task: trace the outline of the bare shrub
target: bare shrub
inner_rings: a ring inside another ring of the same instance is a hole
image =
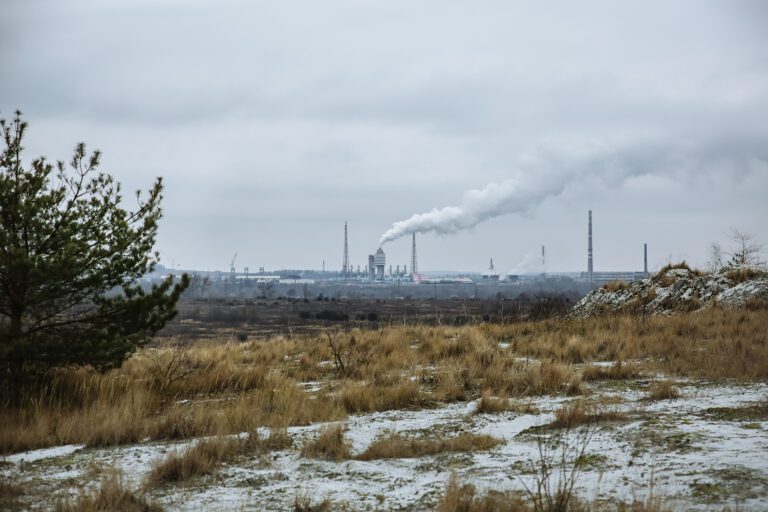
[[[548,438],[537,436],[538,459],[532,462],[532,481],[528,483],[521,477],[519,477],[528,498],[530,509],[536,512],[565,512],[579,509],[579,503],[573,491],[575,485],[582,466],[578,461],[583,458],[592,436],[592,431],[586,428],[576,433],[567,428]]]

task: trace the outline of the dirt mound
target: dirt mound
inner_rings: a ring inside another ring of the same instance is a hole
[[[726,267],[715,273],[705,273],[693,270],[684,264],[666,266],[659,272],[645,279],[631,283],[610,283],[592,291],[574,306],[569,316],[574,317],[583,317],[612,312],[630,312],[652,314],[671,314],[684,311],[694,311],[716,306],[727,308],[740,308],[763,305],[768,305],[768,270],[764,267]]]

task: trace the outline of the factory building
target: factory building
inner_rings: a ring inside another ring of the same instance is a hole
[[[374,256],[374,263],[376,271],[376,275],[375,279],[378,281],[384,281],[385,267],[386,259],[385,254],[381,247],[379,247]]]
[[[644,244],[643,249],[644,271],[594,271],[594,264],[592,210],[588,211],[588,226],[587,271],[580,274],[581,278],[597,286],[605,284],[614,281],[632,282],[648,277],[648,259],[647,244]]]

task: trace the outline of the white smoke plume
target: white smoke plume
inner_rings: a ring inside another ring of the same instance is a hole
[[[676,175],[693,171],[700,173],[712,168],[712,162],[731,170],[744,166],[746,156],[765,159],[765,149],[756,149],[757,154],[743,153],[756,148],[735,147],[722,140],[713,143],[709,140],[696,145],[689,141],[673,144],[648,141],[631,144],[598,144],[541,151],[534,156],[527,156],[519,161],[515,174],[508,179],[488,184],[484,188],[465,191],[459,205],[435,208],[428,212],[415,214],[404,220],[395,223],[380,238],[380,245],[412,233],[424,233],[451,234],[474,227],[487,220],[507,214],[523,214],[532,210],[546,199],[561,194],[573,183],[578,180],[590,182],[601,181],[611,186],[620,186],[630,177],[653,173]]]
[[[543,272],[545,270],[541,262],[540,258],[533,257],[530,253],[526,253],[514,266],[514,267],[507,272],[508,275],[518,275],[522,274]]]

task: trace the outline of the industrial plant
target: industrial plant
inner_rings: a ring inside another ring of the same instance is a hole
[[[187,271],[191,275],[205,279],[211,295],[240,296],[260,296],[267,295],[297,297],[329,296],[392,297],[404,296],[419,297],[477,297],[514,296],[529,290],[575,290],[580,294],[612,281],[632,282],[648,276],[648,245],[643,243],[643,270],[601,271],[597,270],[593,240],[593,212],[589,209],[587,217],[587,254],[585,270],[565,272],[546,272],[546,246],[541,244],[541,271],[515,274],[500,272],[491,256],[485,272],[447,273],[421,272],[417,256],[417,234],[411,232],[410,263],[389,261],[382,245],[369,253],[366,265],[353,265],[350,258],[349,224],[345,221],[343,228],[343,249],[340,271],[327,270],[323,260],[322,270],[286,269],[267,271],[261,266],[257,272],[251,272],[247,266],[240,271],[235,267],[237,253],[232,257],[228,272],[216,271],[211,272]],[[157,272],[146,279],[156,279],[171,272],[159,265]]]

